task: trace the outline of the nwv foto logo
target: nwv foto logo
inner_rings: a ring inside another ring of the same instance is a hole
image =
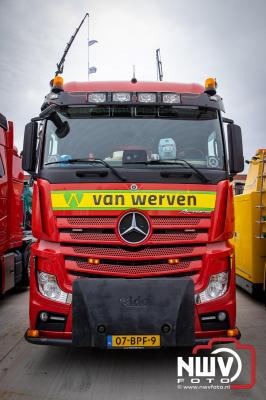
[[[227,358],[227,360],[220,356],[216,357],[215,356],[207,357],[206,356],[202,357],[189,357],[188,362],[184,361],[182,357],[177,357],[177,376],[183,376],[184,369],[188,374],[189,377],[215,377],[217,373],[216,370],[216,365],[218,365],[220,371],[219,371],[222,376],[221,383],[229,383],[235,381],[239,376],[242,370],[242,362],[238,354],[233,350],[229,348],[221,348],[215,350],[211,352],[211,356],[220,353],[228,353],[233,355]],[[230,377],[230,374],[234,360],[236,361],[237,366],[236,371],[233,376]]]
[[[253,387],[255,383],[256,357],[255,348],[251,345],[243,345],[234,338],[220,338],[218,339],[212,338],[207,345],[199,345],[193,348],[193,356],[187,358],[177,357],[177,381],[179,389],[248,389]],[[212,350],[212,348],[215,344],[230,341],[235,345],[235,349],[224,347]],[[211,350],[208,356],[201,356],[197,354],[200,350],[208,351]],[[243,356],[245,361],[243,364]],[[248,377],[248,383],[246,381]]]

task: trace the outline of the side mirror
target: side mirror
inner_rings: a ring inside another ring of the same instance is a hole
[[[22,167],[23,169],[31,174],[35,174],[36,162],[37,141],[38,123],[36,122],[30,122],[25,126],[24,137],[23,150],[22,163]]]
[[[236,125],[230,122],[227,126],[228,144],[229,158],[229,162],[230,174],[234,175],[242,171],[244,168],[243,145],[242,147],[242,135],[240,126]]]

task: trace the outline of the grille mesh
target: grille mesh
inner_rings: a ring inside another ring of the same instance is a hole
[[[176,233],[170,234],[172,233],[162,234],[163,233],[158,234],[154,233],[152,236],[151,240],[155,242],[158,241],[165,241],[169,242],[179,240],[189,240],[196,239],[198,234],[196,233]]]
[[[122,248],[110,247],[96,247],[88,246],[84,247],[80,246],[75,247],[72,248],[75,253],[92,255],[105,256],[119,256],[133,259],[137,259],[140,257],[149,256],[147,257],[154,256],[178,255],[185,254],[192,254],[194,250],[194,247],[177,247],[147,248],[141,249],[137,251],[132,252],[131,249],[127,250]]]
[[[103,216],[92,216],[88,217],[57,217],[58,227],[64,225],[66,221],[69,227],[74,226],[72,227],[81,226],[90,226],[92,227],[99,226],[97,227],[106,226],[114,227],[117,221],[117,217]],[[166,227],[175,226],[196,226],[200,224],[200,222],[205,221],[208,225],[209,219],[204,219],[197,217],[150,217],[153,225],[158,225]]]
[[[80,261],[76,262],[78,269],[81,269],[98,273],[100,272],[109,273],[114,273],[123,275],[138,275],[152,273],[159,273],[176,272],[189,268],[190,262],[179,263],[178,266],[174,265],[164,264],[142,265],[140,266],[134,265],[135,266],[117,265],[106,264],[96,265],[90,265],[87,263]]]
[[[69,234],[71,238],[71,239],[78,240],[86,240],[105,241],[117,241],[115,234],[109,233],[71,233]]]
[[[168,242],[182,240],[193,240],[197,238],[198,234],[199,233],[191,233],[153,233],[150,241],[153,242],[160,242],[160,241],[164,242]],[[96,233],[92,232],[94,233],[66,233],[66,235],[69,235],[71,239],[77,240],[100,241],[116,241],[118,240],[115,234],[111,233]]]
[[[111,228],[115,223],[116,219],[115,217],[69,217],[71,218],[67,218],[67,222],[71,225],[75,226],[78,225],[88,225],[93,226],[110,225]]]
[[[199,218],[189,218],[183,217],[185,218],[169,217],[154,217],[150,219],[152,220],[152,222],[157,225],[169,226],[172,225],[195,225],[195,226],[199,224],[201,219]]]

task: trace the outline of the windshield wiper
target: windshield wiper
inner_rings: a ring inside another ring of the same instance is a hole
[[[93,160],[85,158],[75,158],[77,159],[73,159],[58,161],[48,162],[43,165],[60,164],[67,164],[82,163],[91,164],[89,165],[97,164],[101,164],[110,170],[117,178],[123,182],[127,182],[126,178],[121,175],[120,174],[116,169],[107,162],[102,159],[95,159]]]
[[[156,160],[128,162],[124,163],[125,164],[137,164],[154,165],[158,165],[162,164],[169,165],[181,165],[186,164],[189,168],[193,170],[197,176],[201,179],[202,182],[206,183],[210,182],[209,181],[205,175],[198,169],[192,165],[192,164],[187,161],[183,159],[175,158],[176,159],[162,160]]]

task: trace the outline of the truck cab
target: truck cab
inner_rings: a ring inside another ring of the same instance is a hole
[[[224,106],[221,98],[216,93],[216,85],[213,79],[206,80],[206,85],[157,82],[73,82],[63,85],[57,76],[52,91],[46,96],[41,114],[25,127],[23,167],[34,177],[32,230],[37,240],[32,247],[31,266],[30,324],[25,338],[33,344],[68,344],[106,348],[121,347],[159,347],[190,346],[207,341],[211,338],[240,337],[240,332],[236,327],[234,250],[229,242],[234,230],[233,195],[230,181],[232,176],[243,168],[241,129],[231,121],[223,118]],[[228,126],[228,136],[224,131],[225,122]]]

